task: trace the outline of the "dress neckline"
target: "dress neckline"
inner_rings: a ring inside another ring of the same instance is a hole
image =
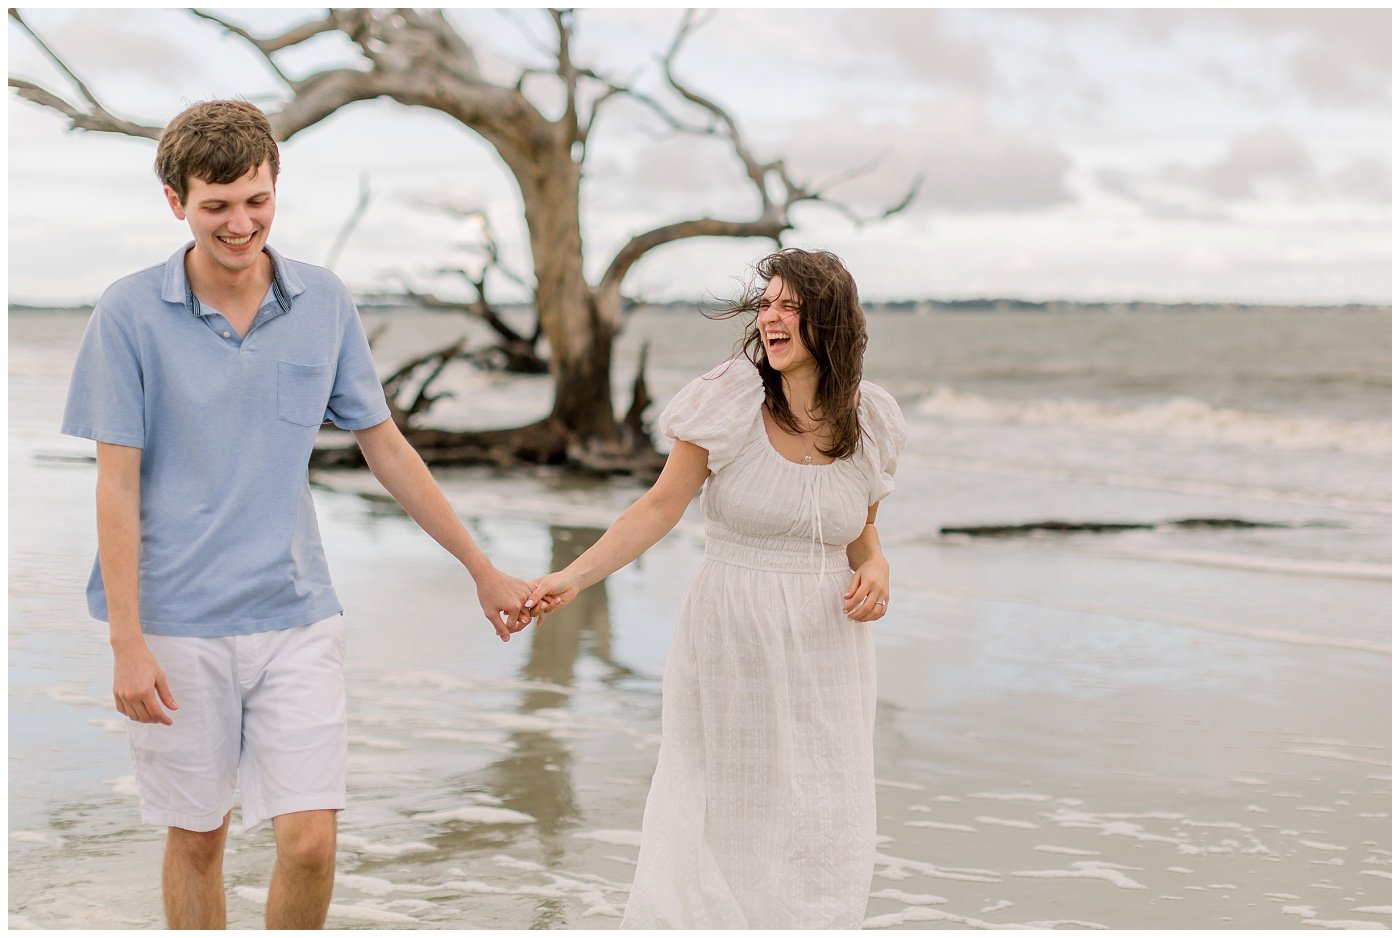
[[[783,463],[801,468],[829,468],[843,462],[850,462],[850,457],[843,460],[833,460],[827,463],[805,462],[790,459],[782,454],[774,444],[768,432],[767,423],[764,417],[764,402],[760,396],[759,408],[755,416],[755,422],[762,437],[765,448],[777,459]],[[864,411],[864,401],[865,395],[858,389],[857,407]],[[866,382],[862,380],[862,385]]]
[[[824,469],[832,467],[844,460],[834,460],[824,463],[811,462],[807,463],[790,459],[782,454],[776,447],[768,433],[766,422],[764,418],[761,404],[755,420],[757,431],[761,436],[764,448],[777,460],[784,464],[802,469]]]

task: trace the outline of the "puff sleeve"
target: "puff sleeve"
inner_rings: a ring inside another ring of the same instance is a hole
[[[689,442],[708,450],[708,466],[712,472],[718,472],[734,459],[759,415],[764,397],[762,381],[755,366],[745,358],[739,357],[719,365],[689,383],[674,396],[658,418],[657,427],[669,440]]]
[[[873,505],[890,494],[894,488],[894,475],[899,457],[904,447],[907,436],[906,424],[898,405],[887,391],[868,381],[863,381],[861,385],[860,414],[863,436],[857,455],[861,468],[869,483],[869,504]]]

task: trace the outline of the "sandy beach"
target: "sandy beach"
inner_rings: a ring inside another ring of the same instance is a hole
[[[1180,432],[1137,435],[1090,422],[973,420],[965,401],[996,396],[969,381],[952,391],[901,386],[893,365],[885,382],[905,406],[912,432],[897,491],[879,519],[893,570],[891,615],[876,629],[879,683],[876,748],[880,847],[865,924],[870,928],[1389,928],[1391,921],[1389,423],[1373,413],[1296,413],[1309,438],[1265,445]],[[323,539],[349,627],[350,807],[342,816],[336,888],[328,925],[343,928],[616,928],[625,904],[659,732],[660,677],[678,604],[704,545],[698,503],[670,537],[568,608],[502,645],[481,620],[468,579],[362,472],[313,476]],[[10,315],[10,927],[160,928],[159,831],[140,826],[121,717],[111,709],[105,627],[88,619],[81,598],[95,543],[90,445],[55,432],[81,316]],[[588,482],[528,471],[450,470],[439,475],[455,508],[499,567],[526,577],[569,562],[641,491],[635,484]],[[660,338],[678,327],[658,315],[632,327],[617,360],[630,363],[642,338],[654,336],[654,395],[661,403],[733,338],[715,331],[697,348],[667,351]],[[273,842],[266,832],[229,838],[230,927],[260,927]],[[940,534],[942,525],[1020,523],[1048,518],[1138,521],[1158,526],[1110,535],[975,537]],[[538,384],[507,392],[506,378],[469,378],[469,399],[452,403],[482,422],[549,401]],[[893,354],[912,319],[873,328],[872,361]],[[1174,519],[1227,517],[1282,527],[1209,530],[1168,524]],[[1126,398],[1094,406],[1141,414],[1146,404]],[[1265,415],[1264,407],[1213,401],[1211,408]],[[376,352],[390,358],[407,346],[392,337]],[[1015,465],[1007,452],[1045,452]]]

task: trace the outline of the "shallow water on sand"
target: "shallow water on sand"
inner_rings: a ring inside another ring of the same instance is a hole
[[[881,841],[866,924],[872,928],[1091,926],[1142,928],[1388,926],[1390,922],[1389,458],[1373,440],[1382,419],[1368,400],[1294,408],[1318,420],[1279,442],[1241,441],[1238,420],[1160,422],[1154,436],[1105,422],[1112,407],[1141,416],[1154,402],[1075,396],[1094,405],[1034,415],[1032,397],[978,418],[966,399],[1012,400],[970,378],[940,400],[937,383],[885,364],[879,348],[913,319],[873,328],[871,377],[898,393],[911,423],[911,445],[880,527],[893,568],[892,613],[876,631],[880,689],[876,749]],[[502,645],[482,623],[466,576],[359,472],[317,477],[316,502],[338,592],[347,611],[351,806],[342,816],[332,927],[615,928],[625,904],[659,732],[659,678],[679,602],[704,545],[697,505],[670,537],[569,608]],[[10,925],[22,927],[159,927],[159,832],[140,826],[121,717],[111,710],[105,628],[88,620],[81,597],[93,547],[91,445],[55,434],[81,317],[10,316]],[[453,504],[500,567],[527,576],[565,564],[639,493],[635,487],[466,470],[439,474]],[[648,328],[653,345],[653,394],[662,402],[730,342],[657,315],[631,326],[619,360],[625,363]],[[938,527],[1061,519],[1159,522],[1205,515],[1273,522],[1285,527],[1208,530],[1166,526],[1113,534],[990,538],[939,535]],[[230,925],[259,926],[273,847],[269,832],[229,838]],[[463,376],[483,420],[533,406],[541,387]]]

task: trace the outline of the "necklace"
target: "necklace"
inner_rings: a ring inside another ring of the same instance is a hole
[[[802,464],[807,465],[811,465],[813,460],[813,452],[816,440],[820,432],[820,423],[816,423],[813,427],[801,431],[799,438],[803,443],[806,451],[801,460]]]

